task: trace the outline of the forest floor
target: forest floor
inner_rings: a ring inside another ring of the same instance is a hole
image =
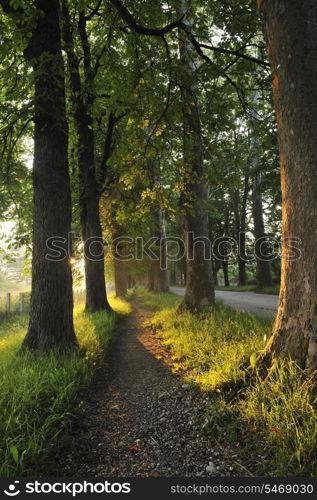
[[[130,476],[246,476],[269,475],[269,461],[265,454],[259,456],[248,434],[240,435],[234,443],[227,439],[225,427],[214,435],[205,433],[198,423],[213,403],[215,397],[213,393],[204,392],[185,383],[179,374],[175,375],[171,370],[172,364],[169,352],[161,343],[158,334],[145,324],[151,316],[151,312],[140,307],[138,300],[132,299],[133,313],[121,321],[107,367],[99,376],[94,387],[83,395],[84,413],[73,429],[70,448],[60,462],[62,468],[57,472],[67,477]]]

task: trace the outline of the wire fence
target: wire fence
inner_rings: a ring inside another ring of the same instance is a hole
[[[9,317],[9,316],[28,313],[30,310],[30,302],[31,292],[8,292],[6,293],[0,293],[0,323]],[[84,301],[85,297],[85,289],[74,289],[73,294],[74,301],[74,305],[80,304]]]

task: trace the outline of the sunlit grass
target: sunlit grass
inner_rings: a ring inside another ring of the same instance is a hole
[[[151,326],[157,330],[161,340],[169,349],[174,362],[175,371],[179,370],[185,380],[199,386],[201,390],[220,391],[221,395],[210,408],[208,414],[202,416],[204,430],[213,434],[222,427],[227,436],[235,434],[241,425],[254,436],[254,448],[259,448],[260,442],[269,448],[272,461],[271,468],[274,474],[282,476],[297,475],[315,476],[317,471],[317,424],[316,375],[310,378],[293,363],[288,361],[277,363],[275,369],[265,381],[256,377],[249,385],[245,384],[245,369],[249,362],[263,347],[266,339],[270,334],[272,321],[260,318],[219,305],[206,309],[202,314],[194,315],[188,312],[180,313],[175,306],[181,299],[171,298],[170,294],[161,295],[149,294],[143,288],[140,293],[141,302],[156,311],[150,322]],[[235,401],[226,401],[225,383],[233,384],[240,381],[244,382],[244,389]],[[250,448],[250,443],[245,443],[246,450]]]
[[[148,295],[141,291],[141,300],[143,304],[154,309],[162,305],[163,309],[155,313],[149,324],[160,330],[160,336],[163,340],[164,345],[170,349],[175,361],[175,368],[185,372],[185,378],[190,382],[195,382],[204,390],[213,390],[225,382],[235,382],[244,376],[243,363],[248,363],[252,354],[259,352],[264,346],[265,338],[269,335],[272,322],[255,316],[230,309],[217,304],[213,309],[209,308],[197,315],[187,312],[180,314],[174,304],[179,302],[179,298],[170,294]]]
[[[145,307],[154,311],[160,310],[164,308],[169,308],[177,305],[181,301],[181,297],[176,295],[173,293],[155,293],[147,291],[145,287],[141,286],[137,288],[137,292],[138,298]]]
[[[0,476],[9,476],[24,475],[45,470],[45,462],[53,451],[62,446],[67,436],[67,431],[76,415],[81,411],[81,404],[77,398],[79,393],[92,382],[96,372],[102,365],[105,354],[113,337],[114,330],[119,314],[127,314],[130,310],[129,302],[111,297],[110,302],[116,313],[99,312],[94,314],[85,314],[81,302],[75,307],[74,320],[79,349],[62,354],[56,350],[49,353],[16,355],[27,327],[27,316],[17,316],[0,324]]]
[[[245,399],[238,403],[239,412],[243,419],[249,424],[251,428],[259,433],[262,439],[266,441],[275,457],[276,469],[277,474],[282,475],[288,473],[310,475],[316,475],[317,469],[317,401],[313,377],[308,378],[295,364],[289,361],[277,363],[275,369],[265,381],[258,379],[254,385],[248,389]]]

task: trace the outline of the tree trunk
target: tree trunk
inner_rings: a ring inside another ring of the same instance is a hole
[[[259,171],[259,141],[253,126],[251,142],[252,146],[252,153],[251,163],[253,172],[252,193],[252,211],[254,227],[255,248],[256,266],[256,275],[257,285],[261,287],[272,286],[272,281],[269,262],[266,257],[267,255],[267,250],[265,230],[263,214],[263,208],[261,188],[261,174]],[[259,99],[259,95],[257,91],[253,98],[253,103],[256,105]],[[251,119],[251,125],[255,125],[255,120],[253,116]]]
[[[121,259],[117,259],[115,256],[114,261],[114,271],[115,289],[115,293],[116,297],[122,297],[127,295],[128,285],[128,278],[126,268],[126,262]]]
[[[22,345],[22,349],[44,349],[58,346],[65,347],[76,343],[73,325],[72,277],[68,254],[68,240],[71,227],[71,202],[67,155],[68,141],[68,131],[66,119],[64,75],[64,67],[61,49],[58,0],[37,0],[36,5],[37,18],[29,45],[25,52],[26,57],[32,60],[35,80],[35,118],[33,183],[34,193],[33,232],[32,288],[29,328]],[[56,251],[48,250],[47,243],[51,237],[58,238],[58,245],[61,251],[60,258],[56,257]]]
[[[91,179],[91,184],[89,187],[89,174],[87,170],[83,173],[81,169],[80,173],[86,177],[85,181],[80,180],[81,190],[80,201],[82,237],[84,242],[85,256],[84,254],[85,266],[86,300],[86,311],[93,312],[100,310],[111,310],[107,297],[105,279],[104,250],[99,210],[99,199],[94,180],[95,179]]]
[[[257,285],[261,287],[272,286],[272,281],[269,262],[267,259],[267,249],[263,213],[263,208],[261,190],[261,177],[260,173],[256,173],[253,178],[252,189],[252,211],[254,227],[255,248],[256,260],[256,275]]]
[[[154,212],[153,219],[153,231],[152,236],[157,238],[158,242],[157,251],[159,258],[158,260],[150,260],[149,282],[148,287],[150,291],[157,292],[168,292],[169,290],[167,263],[166,249],[165,238],[166,238],[165,227],[164,214],[160,208]]]
[[[222,264],[222,268],[224,279],[224,286],[229,287],[230,285],[228,269],[228,262],[227,260],[223,260]]]
[[[229,220],[230,216],[229,209],[227,209],[225,215],[224,219],[223,238],[223,244],[224,250],[223,254],[222,267],[224,279],[224,285],[226,286],[230,286],[229,275],[228,251],[228,240],[229,224]]]
[[[283,210],[283,249],[281,285],[277,317],[274,327],[273,334],[259,360],[264,366],[269,366],[274,358],[290,358],[297,362],[299,366],[311,373],[317,369],[317,251],[317,170],[317,79],[317,5],[315,0],[266,0],[259,3],[263,15],[273,76],[273,92],[276,111],[281,161],[281,171]],[[301,258],[290,258],[290,243],[287,238],[300,238]]]
[[[177,284],[177,269],[175,261],[172,261],[171,264],[170,273],[170,277],[169,281],[171,286],[176,286]]]
[[[118,243],[113,246],[113,259],[114,271],[115,293],[116,297],[122,297],[127,295],[128,285],[131,281],[131,279],[127,272],[127,263],[122,256],[123,255],[121,251],[118,247]],[[122,234],[120,226],[115,219],[115,213],[112,213],[113,235],[113,240],[118,241]]]
[[[199,108],[196,72],[198,68],[197,55],[187,38],[181,31],[180,36],[181,91],[183,118],[183,181],[184,185],[180,200],[184,233],[186,260],[186,286],[184,298],[180,306],[181,310],[187,309],[198,312],[202,307],[214,304],[215,297],[211,263],[211,252],[208,227],[208,220],[206,208],[207,196],[207,189],[203,181],[204,175],[202,144],[202,135]],[[191,0],[179,0],[179,13],[184,16],[184,22],[189,30],[193,29],[191,22],[186,16],[191,4]]]
[[[99,194],[97,186],[95,160],[93,122],[91,114],[93,104],[91,95],[84,92],[80,74],[79,61],[74,49],[74,42],[71,29],[67,0],[63,0],[63,34],[68,63],[72,100],[72,109],[77,138],[79,173],[79,196],[81,229],[84,246],[86,297],[86,310],[92,312],[99,310],[111,310],[107,297],[105,279],[104,249],[102,243],[102,230],[100,221],[99,202]],[[82,11],[80,14],[79,27],[84,53],[85,65],[85,84],[91,88],[92,82],[89,48],[87,39],[85,22]]]
[[[244,185],[242,197],[241,209],[239,205],[240,197],[239,189],[236,190],[234,198],[235,202],[234,212],[235,216],[236,230],[238,245],[238,286],[246,286],[246,212],[249,189],[249,178],[246,174],[244,180]]]

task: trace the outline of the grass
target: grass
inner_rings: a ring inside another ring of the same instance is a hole
[[[152,327],[158,330],[160,339],[170,351],[171,357],[174,361],[174,370],[180,372],[185,381],[195,385],[205,391],[214,391],[218,395],[208,414],[201,416],[202,426],[206,432],[214,433],[221,428],[227,436],[239,434],[239,428],[246,429],[253,438],[254,448],[258,449],[261,443],[269,449],[272,462],[272,473],[281,476],[299,475],[315,476],[317,471],[317,421],[315,383],[309,378],[292,362],[276,363],[276,368],[266,380],[255,378],[250,385],[245,383],[245,366],[254,360],[256,355],[263,347],[271,329],[272,321],[263,319],[218,305],[197,315],[186,312],[180,314],[176,307],[181,298],[166,294],[154,295],[141,288],[139,295],[141,303],[155,312],[150,322]],[[240,391],[234,391],[238,396],[232,401],[232,386]],[[244,442],[245,450],[250,449],[250,445]]]
[[[256,431],[267,444],[272,451],[274,458],[276,474],[282,476],[291,474],[309,476],[316,476],[317,468],[317,401],[315,389],[316,385],[313,381],[313,377],[307,378],[301,369],[288,360],[277,364],[276,368],[265,381],[258,379],[255,384],[248,388],[244,399],[237,404],[240,415],[252,430]]]
[[[80,349],[76,351],[63,354],[56,351],[38,354],[27,353],[20,356],[16,355],[27,326],[27,316],[15,316],[0,323],[0,407],[1,417],[0,426],[0,476],[4,477],[33,474],[45,469],[44,465],[49,456],[62,447],[75,416],[81,413],[81,404],[78,398],[80,391],[89,386],[93,380],[97,371],[101,366],[114,333],[115,324],[120,314],[128,313],[130,309],[129,303],[111,297],[110,302],[116,313],[112,314],[102,312],[88,315],[84,313],[82,304],[76,305],[74,317],[75,327]]]
[[[184,372],[187,383],[195,382],[204,390],[214,390],[224,382],[236,382],[244,376],[243,364],[249,363],[250,357],[261,350],[272,326],[272,321],[241,312],[216,304],[212,311],[208,308],[202,313],[194,315],[189,312],[179,313],[176,306],[182,299],[173,294],[159,294],[147,293],[142,288],[138,295],[143,305],[153,310],[158,310],[150,321],[152,327],[159,329],[164,345],[170,349],[175,363],[175,369]]]
[[[247,292],[251,292],[263,294],[278,295],[279,295],[279,285],[275,285],[267,287],[259,287],[255,285],[247,285],[243,286],[215,286],[216,290],[226,291]]]

